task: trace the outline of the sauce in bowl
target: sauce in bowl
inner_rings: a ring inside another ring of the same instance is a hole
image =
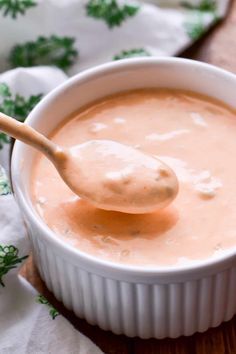
[[[65,185],[50,162],[45,157],[40,156],[35,166],[32,181],[32,192],[34,205],[43,220],[56,234],[82,251],[111,261],[145,266],[156,265],[169,265],[207,258],[236,245],[236,186],[234,172],[234,166],[236,146],[236,125],[235,112],[221,103],[206,97],[179,90],[152,89],[132,91],[106,98],[83,109],[68,120],[53,134],[52,139],[58,144],[68,148],[90,140],[113,140],[133,147],[152,156],[155,156],[172,168],[179,180],[179,192],[175,200],[167,207],[151,214],[134,215],[108,211],[98,209],[78,197]],[[91,164],[91,174],[96,173]]]

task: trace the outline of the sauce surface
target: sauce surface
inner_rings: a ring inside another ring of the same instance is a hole
[[[134,147],[148,154],[156,156],[173,169],[179,179],[179,193],[171,205],[164,209],[151,214],[135,215],[112,212],[97,209],[75,195],[64,183],[51,163],[43,156],[38,159],[33,173],[32,184],[33,203],[42,219],[56,234],[82,251],[110,261],[147,266],[168,266],[204,259],[236,245],[236,177],[234,171],[236,144],[236,113],[219,102],[198,95],[178,90],[161,90],[149,89],[129,92],[114,96],[93,104],[76,114],[53,134],[52,140],[61,146],[70,147],[95,139],[110,139]],[[91,165],[91,174],[97,173]]]

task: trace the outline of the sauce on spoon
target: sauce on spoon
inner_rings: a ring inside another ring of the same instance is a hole
[[[173,171],[165,164],[158,159],[148,155],[133,148],[110,140],[91,140],[87,142],[73,147],[69,149],[63,149],[32,128],[23,123],[21,123],[10,117],[0,113],[0,129],[6,133],[34,147],[42,152],[52,161],[61,177],[73,192],[89,202],[97,208],[135,214],[152,212],[167,206],[176,197],[178,190],[178,181]]]
[[[148,213],[167,206],[175,197],[178,191],[178,181],[173,171],[165,164],[159,160],[133,148],[114,141],[106,140],[90,140],[90,141],[63,151],[60,159],[59,153],[56,158],[56,166],[61,176],[75,193],[90,202],[95,206],[102,209],[131,213]]]

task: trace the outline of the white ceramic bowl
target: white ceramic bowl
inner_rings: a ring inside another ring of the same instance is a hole
[[[28,227],[36,262],[42,277],[57,299],[61,300],[67,308],[72,309],[79,317],[84,318],[91,324],[96,324],[103,329],[112,331],[117,334],[147,338],[177,337],[181,335],[191,335],[197,331],[202,332],[232,318],[236,311],[236,247],[225,254],[211,259],[200,261],[193,265],[159,268],[145,268],[112,263],[81,252],[56,236],[43,222],[35,211],[30,198],[30,179],[36,151],[22,143],[16,142],[13,153],[12,164],[12,171],[14,191]],[[132,59],[106,64],[86,71],[74,77],[45,97],[28,117],[27,123],[47,135],[66,117],[86,104],[102,97],[118,92],[136,88],[165,87],[191,90],[217,98],[236,108],[236,76],[227,72],[206,64],[182,59],[149,59]]]

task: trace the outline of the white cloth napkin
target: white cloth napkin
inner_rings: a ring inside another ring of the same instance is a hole
[[[27,97],[41,93],[45,95],[55,87],[65,81],[68,77],[88,67],[123,57],[146,55],[157,56],[174,55],[180,52],[194,41],[202,36],[207,29],[216,21],[225,15],[229,0],[191,0],[187,1],[173,0],[155,0],[147,2],[127,0],[41,0],[35,1],[36,5],[25,9],[25,13],[17,14],[16,19],[9,8],[11,2],[6,0],[4,6],[0,4],[0,68],[2,72],[10,68],[9,55],[14,45],[23,44],[28,41],[36,42],[38,36],[50,37],[52,34],[61,37],[72,37],[74,41],[73,45],[79,55],[75,60],[73,65],[68,69],[67,74],[55,67],[41,66],[30,68],[17,68],[0,74],[0,83],[6,83],[9,87],[13,96],[17,94]],[[24,261],[30,250],[30,246],[19,210],[10,192],[7,176],[0,166],[0,330],[0,354],[38,354],[43,353],[58,354],[62,353],[77,354],[101,353],[98,347],[80,333],[65,319],[18,274],[19,267]],[[9,145],[5,144],[0,153],[0,163],[8,172],[9,150]],[[111,17],[111,10],[111,6],[115,7],[115,17]],[[40,60],[36,60],[36,64],[40,64]],[[32,46],[29,52],[33,53]]]

